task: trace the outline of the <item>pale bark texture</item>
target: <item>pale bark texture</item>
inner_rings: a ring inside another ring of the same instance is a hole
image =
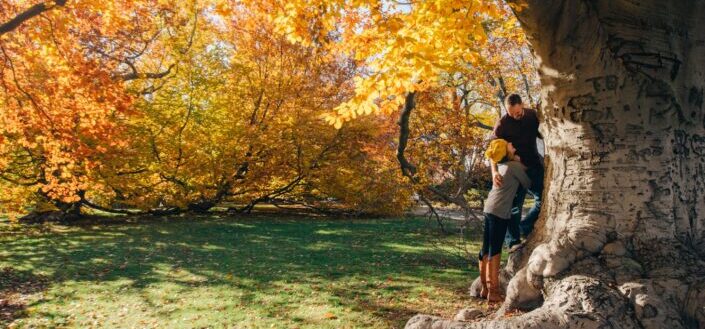
[[[705,328],[705,59],[705,0],[531,0],[514,2],[528,5],[517,14],[530,39],[538,63],[542,86],[542,128],[547,148],[545,201],[541,217],[524,253],[507,270],[513,277],[507,287],[507,298],[496,317],[474,322],[460,322],[419,315],[409,320],[408,328]],[[518,316],[506,317],[501,313],[513,307],[528,311]]]

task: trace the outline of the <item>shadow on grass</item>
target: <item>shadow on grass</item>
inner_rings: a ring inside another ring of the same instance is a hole
[[[0,271],[0,326],[6,326],[15,319],[26,316],[26,311],[27,303],[26,298],[28,295],[44,291],[49,287],[49,280],[47,277],[35,275],[30,271],[19,271],[9,268],[2,268]]]
[[[0,236],[3,248],[0,266],[12,266],[32,281],[47,283],[58,284],[64,281],[81,282],[96,282],[125,281],[133,288],[140,289],[167,282],[187,289],[202,286],[233,286],[242,291],[241,304],[256,303],[255,294],[276,294],[290,283],[323,286],[327,283],[342,280],[353,282],[329,291],[340,304],[367,311],[395,326],[420,310],[409,307],[381,305],[364,293],[371,288],[380,289],[391,294],[410,289],[411,284],[444,284],[441,271],[448,268],[467,269],[466,261],[431,246],[432,234],[423,219],[397,220],[359,220],[235,219],[191,218],[131,224],[60,227],[56,230],[12,237]],[[394,281],[385,287],[370,287],[364,285],[374,281]]]

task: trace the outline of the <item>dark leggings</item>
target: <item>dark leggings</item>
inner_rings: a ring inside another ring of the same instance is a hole
[[[484,225],[483,244],[479,256],[481,260],[483,256],[488,255],[491,257],[501,253],[501,251],[507,230],[507,226],[509,221],[488,213],[484,213]]]

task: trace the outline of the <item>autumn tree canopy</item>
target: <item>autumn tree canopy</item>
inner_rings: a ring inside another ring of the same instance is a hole
[[[0,142],[0,182],[6,190],[0,203],[6,212],[57,210],[75,214],[90,209],[125,213],[207,211],[219,205],[235,212],[249,211],[260,202],[284,202],[324,210],[332,200],[340,209],[371,213],[398,213],[408,207],[414,190],[429,198],[466,206],[466,192],[483,184],[478,179],[484,165],[479,156],[487,131],[509,90],[518,90],[535,98],[537,85],[530,69],[531,60],[522,35],[507,6],[494,2],[425,4],[411,11],[409,5],[363,2],[260,2],[202,1],[180,2],[156,0],[123,2],[63,1],[50,2],[2,1],[1,55],[2,107]],[[396,162],[398,132],[397,117],[407,91],[418,90],[423,101],[413,119],[408,155],[420,170],[412,181],[405,180]],[[409,28],[411,21],[430,28]],[[462,37],[459,30],[473,31]]]
[[[0,183],[7,192],[2,194],[3,211],[17,212],[53,210],[77,214],[83,209],[131,213],[149,212],[206,211],[219,204],[236,212],[247,211],[260,202],[284,202],[323,210],[331,207],[326,200],[335,200],[335,208],[361,213],[397,213],[408,207],[411,193],[397,169],[393,156],[393,119],[372,116],[338,130],[320,118],[353,95],[353,78],[360,68],[354,59],[292,42],[274,32],[274,26],[263,11],[216,2],[179,3],[166,1],[122,2],[76,2],[34,3],[22,1],[2,1],[1,59],[2,103],[0,141]]]

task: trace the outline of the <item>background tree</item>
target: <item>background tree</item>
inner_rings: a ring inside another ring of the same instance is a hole
[[[152,79],[131,83],[132,92],[144,95],[134,102],[138,114],[123,124],[128,127],[127,151],[100,171],[104,189],[93,189],[84,202],[94,209],[131,213],[130,207],[159,214],[187,211],[205,212],[216,206],[226,206],[233,212],[249,212],[259,203],[294,204],[321,211],[351,211],[356,213],[399,214],[409,203],[408,193],[399,193],[400,175],[392,169],[395,163],[375,144],[386,145],[383,120],[372,119],[338,130],[322,121],[320,115],[329,111],[351,94],[351,80],[355,67],[351,62],[289,41],[275,34],[260,13],[234,8],[216,13],[213,6],[194,7],[190,23],[171,33],[169,38],[156,39],[154,48],[162,50],[140,59],[135,65],[152,67],[165,57],[175,59],[169,76],[155,84]],[[332,198],[336,202],[322,202]]]
[[[124,48],[140,42],[136,37],[148,32],[139,27],[127,30],[132,33],[130,40],[119,34],[108,35],[105,31],[115,31],[121,26],[130,26],[137,18],[114,15],[124,10],[149,12],[157,9],[129,4],[124,7],[91,2],[79,4],[70,12],[49,9],[62,6],[65,2],[38,4],[27,9],[25,1],[13,2],[3,1],[1,5],[4,24],[0,41],[0,79],[2,86],[2,135],[0,170],[7,193],[3,195],[10,210],[17,209],[28,199],[37,199],[41,203],[47,202],[65,212],[76,212],[75,204],[86,186],[89,177],[100,164],[97,159],[109,149],[121,147],[119,140],[120,129],[113,120],[127,114],[132,97],[124,92],[116,64],[104,60],[91,51],[92,44],[100,40],[110,39]],[[104,16],[95,15],[101,11],[105,12]],[[31,18],[32,24],[25,22]]]
[[[23,213],[33,209],[30,219],[74,217],[89,209],[131,214],[147,213],[160,214],[187,211],[204,212],[227,201],[233,211],[248,212],[260,202],[297,203],[323,211],[333,205],[338,210],[368,213],[400,213],[410,202],[389,150],[388,120],[371,118],[337,131],[319,118],[352,95],[351,79],[357,67],[349,59],[290,42],[275,34],[262,13],[223,1],[176,3],[168,1],[111,2],[65,2],[30,4],[23,1],[2,1],[2,67],[0,73],[3,89],[0,140],[0,183],[7,190],[2,196],[3,212]]]

